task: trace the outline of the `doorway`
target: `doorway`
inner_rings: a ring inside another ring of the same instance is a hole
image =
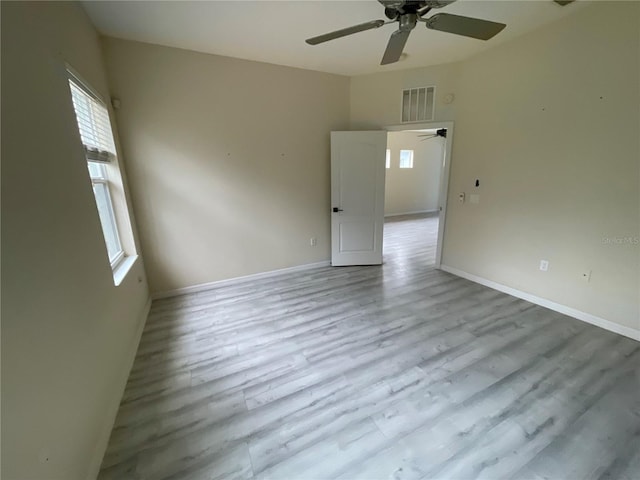
[[[441,262],[449,171],[453,126],[452,122],[432,122],[428,123],[388,127],[385,173],[384,234],[384,261],[418,262],[425,265],[439,267]]]
[[[429,132],[435,129],[446,130],[442,162],[439,175],[438,202],[431,208],[437,216],[437,241],[435,251],[435,261],[430,264],[438,268],[441,262],[447,203],[446,204],[453,129],[453,122],[431,122],[388,127],[384,130],[362,131],[331,131],[331,265],[336,266],[361,265],[379,265],[383,263],[383,245],[385,190],[385,152],[387,145],[389,132],[417,131],[421,134],[431,136]],[[398,168],[408,169],[419,161],[414,150],[408,149],[398,149]],[[393,161],[390,154],[389,162]]]

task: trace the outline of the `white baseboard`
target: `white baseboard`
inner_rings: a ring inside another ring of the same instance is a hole
[[[133,338],[131,339],[125,360],[122,365],[118,380],[116,394],[114,394],[107,412],[106,411],[105,418],[99,439],[89,466],[88,474],[86,478],[91,479],[97,478],[103,458],[107,448],[110,437],[127,381],[137,353],[138,347],[142,334],[150,310],[152,298],[149,298],[137,320],[136,330]]]
[[[385,214],[384,216],[385,218],[392,217],[400,216],[417,214],[421,214],[434,213],[439,212],[439,209],[431,209],[433,210],[428,210],[412,211],[400,213]]]
[[[640,341],[640,330],[624,326],[597,316],[533,295],[469,273],[446,265],[440,265],[440,269],[452,274],[527,301],[591,324],[624,336]]]
[[[152,300],[187,294],[202,292],[213,288],[232,285],[244,282],[263,278],[267,278],[283,274],[296,272],[323,267],[330,266],[330,261],[326,261],[301,265],[243,276],[211,282],[160,292],[152,293]]]

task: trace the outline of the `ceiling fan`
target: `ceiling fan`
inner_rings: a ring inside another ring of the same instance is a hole
[[[314,45],[364,31],[377,28],[387,24],[398,23],[400,28],[392,33],[380,65],[394,63],[399,60],[410,33],[419,22],[425,23],[426,28],[455,34],[483,40],[487,40],[495,36],[505,28],[505,24],[486,20],[444,13],[438,13],[428,18],[423,18],[430,10],[445,7],[456,0],[377,0],[385,7],[384,12],[388,20],[376,20],[356,25],[307,39],[306,43]],[[553,0],[561,6],[570,3],[574,0]]]
[[[356,25],[305,40],[309,45],[316,45],[331,40],[368,30],[378,28],[386,24],[399,23],[399,29],[392,33],[381,61],[381,65],[393,63],[399,60],[410,33],[414,29],[418,22],[423,22],[428,29],[442,31],[484,40],[490,39],[505,28],[505,24],[445,13],[439,13],[427,18],[423,18],[431,9],[444,7],[456,0],[378,0],[385,8],[384,13],[388,20],[376,20]]]
[[[440,137],[445,138],[447,137],[447,130],[445,129],[439,129],[434,133],[425,134],[417,135],[417,137],[423,138],[419,141],[424,141],[429,139],[434,138]]]

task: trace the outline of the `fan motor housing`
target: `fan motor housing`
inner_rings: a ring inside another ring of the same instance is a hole
[[[457,0],[378,0],[385,8],[386,10],[397,11],[401,13],[414,13],[427,7],[430,9],[435,8],[442,8],[452,3]],[[392,19],[396,16],[390,16],[390,13],[386,13],[387,17]]]
[[[457,0],[427,0],[425,3],[431,8],[443,8]]]
[[[409,31],[415,28],[417,21],[418,15],[410,13],[408,14],[404,14],[400,16],[400,20],[399,29],[401,31]]]
[[[403,7],[407,2],[406,0],[378,0],[381,4],[387,8],[397,10]]]

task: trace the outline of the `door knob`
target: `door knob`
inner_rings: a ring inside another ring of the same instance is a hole
[[[344,210],[337,207],[333,207],[333,209],[332,209],[334,213],[340,212],[344,211]]]

